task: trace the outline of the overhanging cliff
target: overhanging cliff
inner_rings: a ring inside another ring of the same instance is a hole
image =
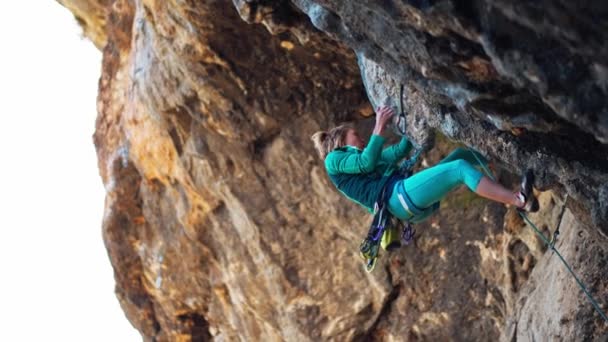
[[[565,270],[511,209],[478,198],[462,188],[445,200],[440,215],[419,227],[416,245],[385,255],[373,275],[363,272],[356,250],[370,220],[368,215],[334,191],[308,139],[314,131],[351,119],[367,127],[372,103],[396,104],[400,85],[404,85],[410,136],[430,149],[422,165],[432,164],[458,142],[475,148],[501,165],[500,182],[513,185],[524,167],[536,169],[542,212],[532,217],[548,236],[558,225],[562,234],[557,245],[605,308],[608,304],[608,280],[604,275],[608,258],[608,53],[608,5],[560,2],[454,1],[261,1],[61,0],[74,13],[89,38],[103,51],[95,140],[101,175],[107,191],[103,233],[117,282],[116,293],[129,319],[147,340],[444,340],[501,339],[505,340],[600,339],[608,330]]]

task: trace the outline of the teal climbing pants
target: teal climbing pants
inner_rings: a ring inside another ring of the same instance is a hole
[[[458,148],[453,151],[436,165],[421,171],[407,178],[396,183],[389,201],[388,209],[396,217],[403,220],[408,220],[412,218],[413,214],[405,208],[403,202],[404,190],[414,206],[420,209],[424,209],[441,200],[444,196],[452,190],[461,185],[466,185],[471,191],[475,191],[483,175],[475,166],[480,166],[479,162],[475,157],[472,150],[462,148]],[[425,220],[432,212],[426,214],[418,215],[411,220],[413,222],[419,222]],[[482,163],[487,163],[486,159],[478,153],[474,152]]]

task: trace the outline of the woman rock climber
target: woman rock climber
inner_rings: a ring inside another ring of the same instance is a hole
[[[436,204],[450,191],[463,184],[480,196],[499,202],[512,205],[523,211],[534,212],[539,210],[538,200],[533,195],[533,174],[530,169],[523,175],[520,191],[512,191],[493,181],[474,167],[487,161],[480,155],[474,156],[472,151],[460,148],[456,149],[436,165],[423,170],[408,177],[389,182],[390,176],[397,170],[399,161],[406,157],[412,146],[408,139],[404,136],[399,143],[383,149],[385,130],[394,113],[389,107],[379,107],[376,114],[376,123],[368,143],[364,142],[355,129],[347,125],[342,125],[326,131],[316,132],[312,137],[315,147],[324,163],[329,177],[340,192],[372,213],[375,203],[385,185],[389,183],[387,210],[394,216],[404,221],[419,222],[429,217],[433,210],[424,210]]]

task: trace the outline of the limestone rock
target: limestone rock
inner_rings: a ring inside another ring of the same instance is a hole
[[[509,325],[507,330],[510,334],[506,340],[600,340],[601,322],[599,316],[587,302],[585,296],[562,265],[557,255],[549,251],[542,256],[523,289],[517,304],[517,320]],[[601,303],[605,303],[607,290],[605,279],[605,271],[608,260],[608,246],[604,243],[598,231],[585,226],[576,219],[570,210],[565,210],[559,226],[562,233],[556,246],[565,259],[572,261],[573,266],[584,279],[592,279],[590,290]],[[608,335],[603,335],[604,340]],[[606,308],[605,304],[601,307]]]
[[[417,226],[418,236],[413,245],[384,255],[373,274],[365,273],[356,252],[372,218],[361,208],[343,198],[331,185],[309,139],[314,132],[351,119],[362,129],[369,128],[374,105],[399,105],[399,90],[403,84],[408,131],[413,141],[428,148],[419,167],[433,165],[460,143],[475,148],[497,163],[500,183],[515,187],[524,167],[535,168],[543,212],[530,216],[549,238],[558,225],[562,233],[558,246],[606,311],[608,280],[605,276],[608,223],[608,59],[607,6],[600,2],[419,1],[249,0],[217,1],[131,0],[61,0],[75,15],[87,36],[103,51],[95,139],[101,177],[107,190],[102,234],[115,272],[117,296],[127,316],[147,341],[169,341],[466,340],[600,339],[608,330],[555,257],[512,209],[481,199],[463,188],[444,199],[440,214]]]

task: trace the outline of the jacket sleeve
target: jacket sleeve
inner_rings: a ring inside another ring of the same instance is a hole
[[[380,158],[382,151],[382,147],[386,139],[380,135],[372,134],[371,138],[362,153],[350,153],[348,152],[335,150],[328,154],[325,160],[325,166],[329,174],[347,173],[351,174],[366,173],[372,172],[375,168],[377,163]]]
[[[398,144],[393,145],[384,149],[381,154],[381,159],[386,162],[392,164],[397,164],[401,159],[405,158],[410,151],[412,147],[411,143],[404,135],[401,140]]]

